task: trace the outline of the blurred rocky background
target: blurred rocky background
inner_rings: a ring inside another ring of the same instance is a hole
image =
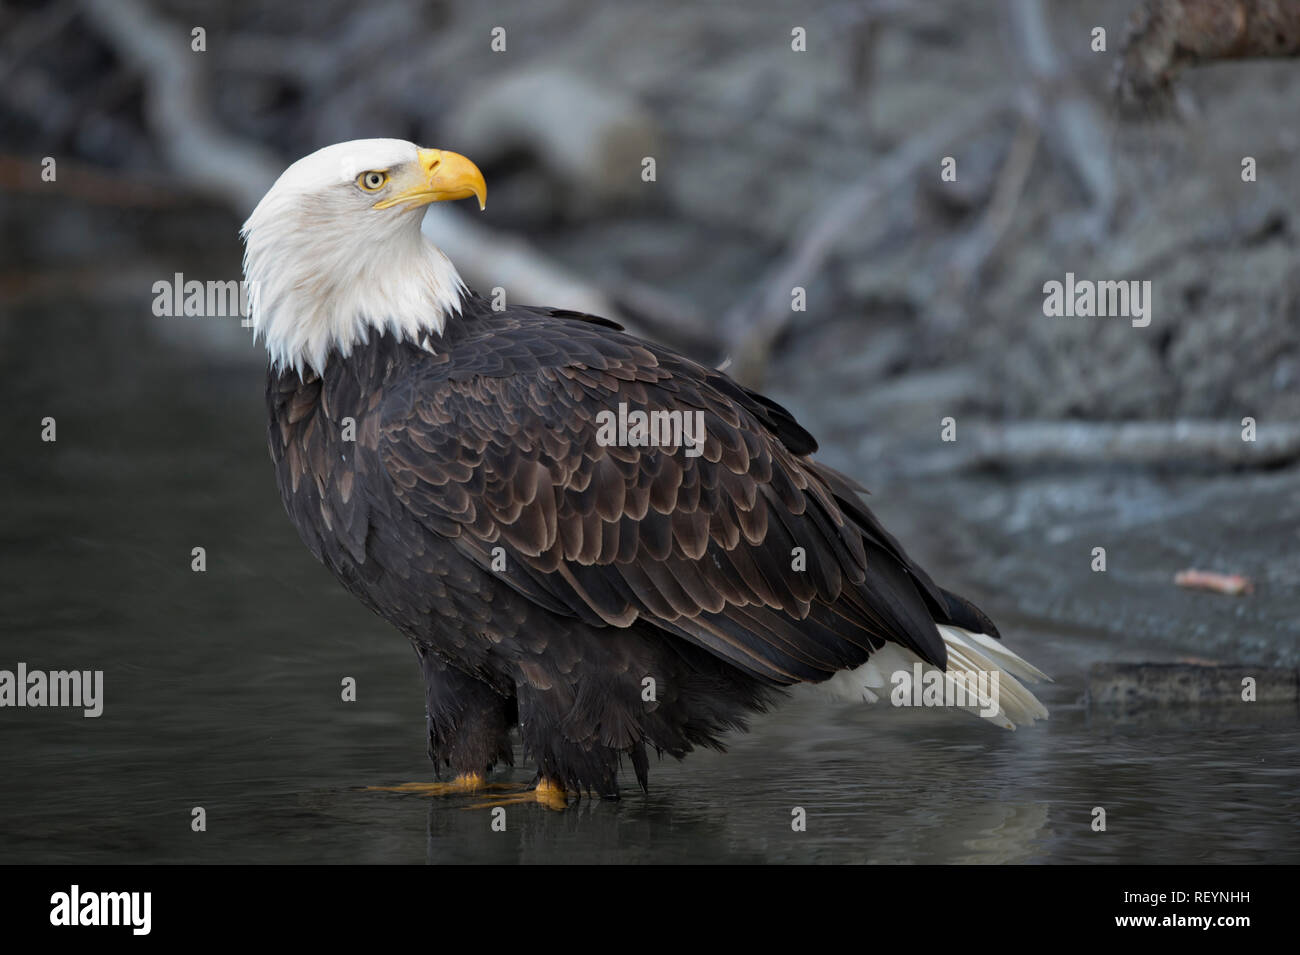
[[[936,576],[1056,647],[1068,667],[1115,657],[1294,663],[1300,658],[1300,270],[1295,269],[1300,230],[1300,27],[1290,5],[1250,0],[1005,0],[611,4],[594,2],[202,2],[198,0],[48,0],[0,4],[0,308],[8,409],[60,387],[71,395],[107,372],[122,390],[119,411],[165,399],[148,387],[154,368],[190,369],[216,417],[231,395],[257,391],[262,356],[238,321],[153,317],[151,284],[177,273],[202,280],[240,277],[239,223],[286,163],[336,140],[388,135],[466,152],[486,172],[489,210],[437,209],[425,226],[480,291],[502,285],[513,300],[595,310],[717,365],[788,404],[821,440],[823,456],[873,487],[872,505]],[[1151,281],[1152,322],[1044,316],[1043,284],[1070,273],[1090,279]],[[1174,574],[1188,568],[1247,575],[1254,590],[1238,596],[1175,587]],[[791,310],[792,287],[806,288],[807,310]],[[1241,440],[1244,417],[1257,421],[1258,441]],[[42,158],[57,160],[57,181],[42,180]],[[955,421],[956,442],[940,441],[943,419]],[[941,178],[944,157],[956,159],[956,181]],[[1107,550],[1106,572],[1093,569],[1095,547]],[[655,158],[655,181],[642,180],[644,157]]]

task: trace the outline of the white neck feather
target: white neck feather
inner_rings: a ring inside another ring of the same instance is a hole
[[[418,229],[422,216],[376,216],[370,236],[331,228],[329,209],[264,207],[262,203],[246,223],[244,269],[255,336],[261,336],[277,370],[311,368],[322,374],[332,351],[346,357],[373,334],[387,332],[400,340],[418,341],[425,333],[442,333],[449,316],[459,314],[465,286],[451,261]]]

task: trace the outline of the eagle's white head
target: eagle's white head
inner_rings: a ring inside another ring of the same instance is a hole
[[[374,331],[386,331],[411,341],[428,331],[441,332],[449,315],[459,312],[464,285],[451,261],[420,232],[425,206],[430,202],[476,196],[483,208],[487,190],[480,170],[462,155],[392,139],[368,139],[328,146],[297,161],[279,177],[244,224],[244,267],[254,332],[263,338],[275,367],[323,371],[331,349],[347,356]]]

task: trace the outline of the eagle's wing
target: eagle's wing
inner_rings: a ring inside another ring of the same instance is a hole
[[[595,625],[626,628],[639,618],[692,640],[752,674],[780,684],[823,680],[839,670],[859,665],[888,640],[943,668],[947,654],[934,620],[947,620],[956,608],[876,522],[847,478],[810,460],[816,444],[783,408],[697,363],[598,324],[574,321],[537,310],[514,322],[497,319],[493,335],[458,344],[453,355],[431,360],[427,375],[409,378],[383,400],[378,450],[396,496],[422,525],[453,542],[465,556],[487,570],[506,557],[499,577],[540,605]],[[597,413],[617,410],[621,401],[631,410],[702,411],[707,434],[701,456],[687,456],[682,448],[601,446]]]

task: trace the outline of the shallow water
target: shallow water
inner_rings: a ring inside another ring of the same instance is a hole
[[[1300,727],[1294,707],[1226,712],[1163,710],[1146,715],[1089,714],[1081,704],[1087,662],[1112,655],[1114,638],[998,615],[1017,648],[1059,679],[1040,694],[1053,713],[1050,722],[1008,733],[959,715],[791,701],[730,741],[730,752],[651,764],[651,793],[630,792],[619,802],[586,801],[563,813],[532,806],[508,808],[505,833],[471,799],[365,792],[362,786],[428,779],[419,673],[405,640],[349,598],[304,550],[280,508],[263,442],[262,374],[243,361],[224,364],[152,340],[133,315],[85,326],[72,314],[32,314],[7,330],[3,359],[5,456],[0,667],[104,669],[106,708],[98,720],[65,710],[0,710],[0,859],[7,862],[667,862],[1300,862]],[[58,419],[58,443],[41,444],[36,423],[46,414]],[[191,547],[207,548],[207,572],[191,572]],[[356,678],[358,702],[340,702],[340,682]],[[206,809],[207,832],[190,831],[191,809]],[[807,831],[791,831],[793,807],[807,810]],[[1096,806],[1107,809],[1107,832],[1090,829]],[[532,774],[520,767],[502,778],[526,781]],[[1124,658],[1140,660],[1142,647],[1127,645]]]

